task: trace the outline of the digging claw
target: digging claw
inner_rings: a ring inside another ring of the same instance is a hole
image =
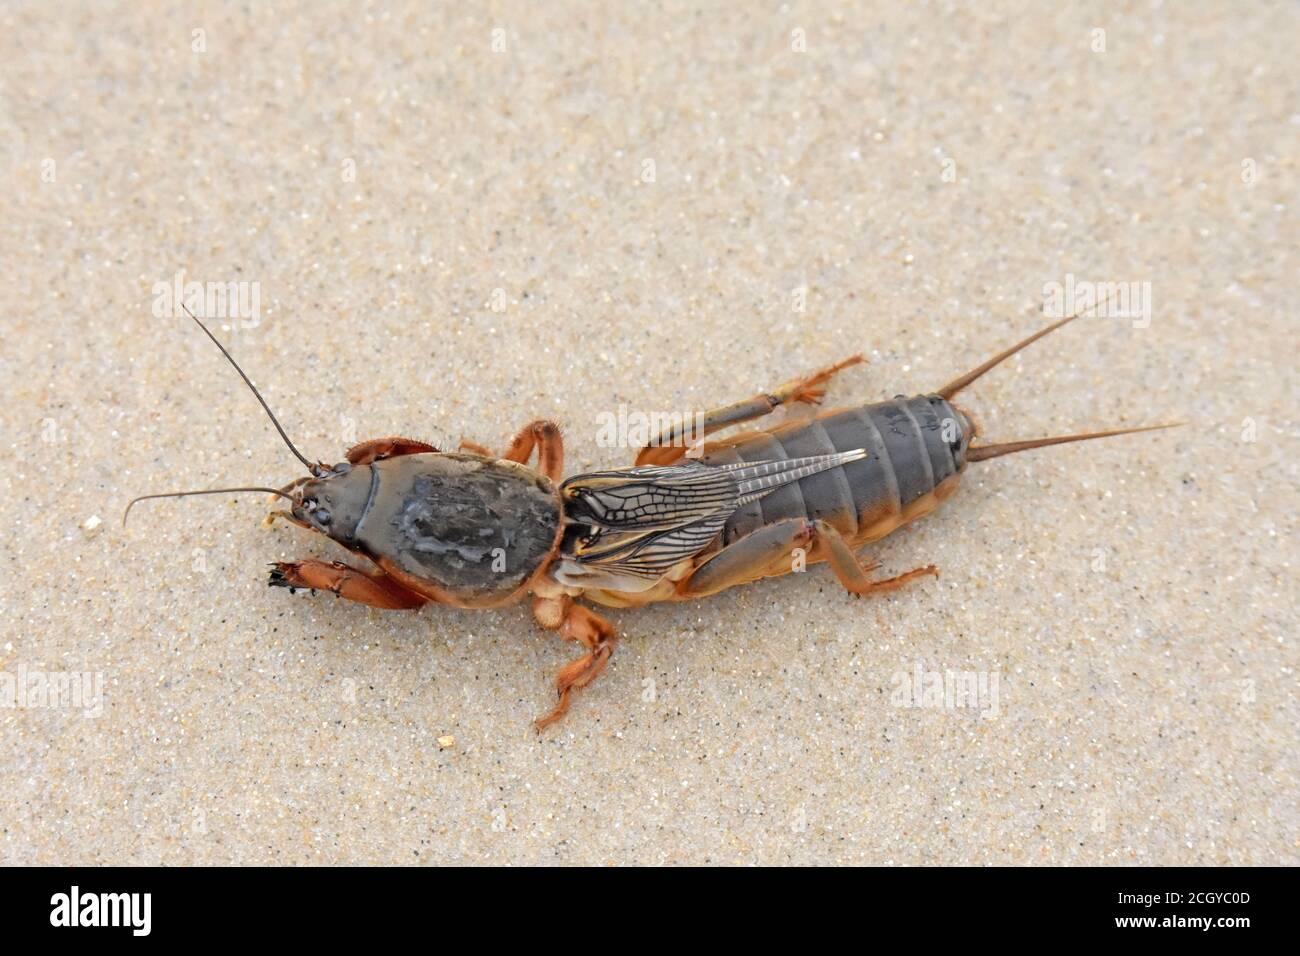
[[[293,594],[301,586],[298,582],[297,575],[298,565],[288,562],[272,563],[267,586],[274,587],[287,587]]]

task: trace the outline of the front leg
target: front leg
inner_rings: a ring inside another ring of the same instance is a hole
[[[369,464],[382,459],[414,454],[437,452],[439,449],[428,443],[398,436],[393,436],[365,441],[354,446],[347,451],[345,456],[348,462],[353,465]]]
[[[269,581],[269,586],[331,591],[339,597],[369,606],[384,609],[417,609],[431,599],[405,589],[382,571],[364,572],[339,562],[328,562],[310,559],[297,562],[278,562],[273,565]]]

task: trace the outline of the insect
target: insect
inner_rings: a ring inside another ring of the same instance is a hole
[[[576,599],[618,608],[699,598],[736,586],[824,561],[847,590],[856,596],[886,593],[938,570],[931,564],[890,577],[873,578],[879,565],[859,559],[857,549],[932,511],[952,494],[967,465],[1038,447],[1172,427],[1166,424],[981,445],[976,419],[951,401],[962,389],[1017,352],[1077,317],[1062,318],[930,394],[829,410],[809,418],[702,443],[699,455],[688,457],[684,429],[670,426],[643,448],[633,466],[563,478],[563,441],[555,423],[538,420],[523,427],[501,456],[469,441],[452,454],[403,436],[358,443],[336,465],[310,461],[297,449],[255,386],[212,332],[190,313],[256,396],[283,440],[309,473],[281,487],[240,487],[144,495],[128,503],[123,522],[138,500],[250,491],[268,492],[290,503],[270,515],[326,536],[374,567],[311,559],[272,564],[270,585],[331,593],[379,609],[416,609],[430,602],[465,608],[495,608],[530,597],[537,624],[585,647],[585,654],[558,672],[556,706],[535,724],[542,729],[566,714],[574,691],[591,683],[607,665],[618,638],[613,625]],[[838,371],[865,360],[855,356],[767,392],[703,414],[703,436],[763,417],[783,405],[821,402],[828,382]]]

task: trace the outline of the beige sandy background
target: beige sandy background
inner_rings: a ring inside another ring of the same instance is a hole
[[[1285,2],[1111,4],[643,5],[7,4],[0,13],[0,297],[5,465],[0,471],[0,673],[103,675],[101,715],[63,705],[0,709],[0,863],[720,863],[1233,864],[1298,862],[1296,639],[1297,381],[1298,18]],[[307,454],[335,460],[351,440],[393,433],[500,445],[530,417],[563,424],[569,472],[628,463],[634,452],[596,442],[603,411],[706,409],[859,350],[872,364],[843,374],[830,397],[848,403],[931,389],[1041,324],[1045,283],[1079,280],[1150,283],[1150,323],[1091,318],[1039,344],[971,389],[966,400],[994,439],[1183,417],[1192,427],[975,465],[946,510],[871,549],[889,573],[934,561],[943,575],[877,601],[852,600],[823,568],[685,605],[612,613],[624,638],[607,673],[545,738],[530,729],[572,647],[534,627],[526,611],[385,613],[264,586],[269,561],[339,553],[295,527],[262,528],[258,496],[154,503],[118,526],[127,498],[151,490],[287,480],[300,472],[240,383],[186,319],[155,315],[154,286],[181,272],[191,281],[257,283],[259,320],[215,322]],[[917,666],[998,679],[998,708],[900,706],[898,691]]]

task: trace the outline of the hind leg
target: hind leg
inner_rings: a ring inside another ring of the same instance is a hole
[[[564,639],[578,641],[588,648],[587,654],[562,668],[556,678],[558,701],[552,712],[534,721],[538,731],[542,730],[559,720],[567,713],[573,691],[588,685],[602,672],[613,652],[618,637],[613,625],[585,607],[575,604],[569,596],[556,598],[535,598],[533,604],[534,617],[541,626],[550,630],[558,630]]]
[[[878,565],[874,563],[864,566],[837,530],[825,521],[814,521],[814,553],[820,558],[824,557],[842,584],[852,593],[859,596],[885,593],[896,590],[913,579],[927,575],[938,577],[938,569],[933,565],[924,566],[887,579],[872,581],[867,572],[877,569]]]
[[[805,519],[786,519],[763,527],[733,542],[708,558],[677,585],[677,594],[684,598],[702,597],[765,577],[791,572],[794,568],[795,549],[802,549],[807,553],[813,539],[813,523]]]
[[[851,593],[862,595],[892,591],[919,576],[930,574],[938,576],[934,566],[919,568],[889,579],[872,580],[868,573],[878,568],[874,563],[863,565],[836,529],[823,520],[787,519],[764,527],[739,539],[710,557],[678,585],[678,594],[685,598],[701,597],[764,577],[791,573],[795,566],[795,550],[800,548],[809,560],[828,562],[839,580]]]
[[[381,571],[364,572],[339,562],[305,560],[297,562],[278,562],[273,565],[268,584],[274,586],[329,591],[344,599],[382,609],[417,609],[431,599],[405,589]]]
[[[687,447],[687,429],[691,432],[690,438],[695,441],[722,429],[767,415],[783,404],[798,402],[819,404],[825,392],[825,386],[837,371],[866,361],[862,355],[854,355],[840,362],[823,368],[807,376],[791,380],[777,387],[773,392],[756,396],[705,412],[702,421],[702,433],[697,433],[695,421],[674,426],[657,434],[637,456],[635,465],[663,465],[670,464],[684,457]]]

